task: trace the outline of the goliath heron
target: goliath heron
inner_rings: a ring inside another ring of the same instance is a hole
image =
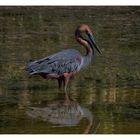
[[[100,53],[101,53],[95,42],[92,32],[88,25],[84,24],[82,24],[78,26],[75,32],[75,37],[78,42],[83,46],[84,46],[86,50],[86,53],[83,57],[77,50],[73,49],[69,49],[63,50],[57,53],[41,59],[37,60],[30,60],[26,65],[26,70],[29,72],[30,76],[33,75],[39,75],[44,78],[47,79],[49,78],[58,80],[58,82],[60,88],[63,82],[65,95],[67,92],[67,86],[70,79],[81,69],[87,66],[91,61],[92,57],[94,53],[94,48]]]

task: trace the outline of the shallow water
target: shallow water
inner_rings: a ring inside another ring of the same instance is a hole
[[[85,133],[96,134],[134,134],[140,134],[140,93],[140,62],[139,64],[140,56],[140,8],[138,7],[0,7],[0,133],[28,133],[33,134],[37,133],[52,134],[60,133],[77,134]],[[23,69],[26,62],[30,59],[42,58],[49,55],[66,48],[75,48],[84,54],[84,49],[79,46],[74,38],[74,29],[81,23],[85,23],[92,26],[96,41],[102,52],[102,55],[95,54],[94,59],[88,68],[80,72],[70,84],[68,91],[72,102],[66,106],[64,104],[64,94],[62,90],[58,90],[58,86],[56,81],[47,81],[39,77],[28,78],[27,74]]]

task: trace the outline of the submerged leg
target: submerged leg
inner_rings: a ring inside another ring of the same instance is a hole
[[[64,105],[70,105],[71,101],[69,95],[67,94],[65,94],[64,101]]]

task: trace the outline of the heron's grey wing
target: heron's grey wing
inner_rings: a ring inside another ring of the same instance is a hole
[[[45,73],[49,74],[51,73],[62,74],[66,72],[73,72],[77,70],[81,63],[82,59],[81,55],[80,54],[77,50],[72,49],[69,49],[62,51],[48,57],[42,59],[27,63],[27,70],[30,74]]]

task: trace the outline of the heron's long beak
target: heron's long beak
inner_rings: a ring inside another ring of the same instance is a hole
[[[89,40],[91,44],[91,47],[94,47],[101,55],[101,52],[97,45],[96,44],[96,43],[92,34],[88,32],[87,35],[88,33]]]

